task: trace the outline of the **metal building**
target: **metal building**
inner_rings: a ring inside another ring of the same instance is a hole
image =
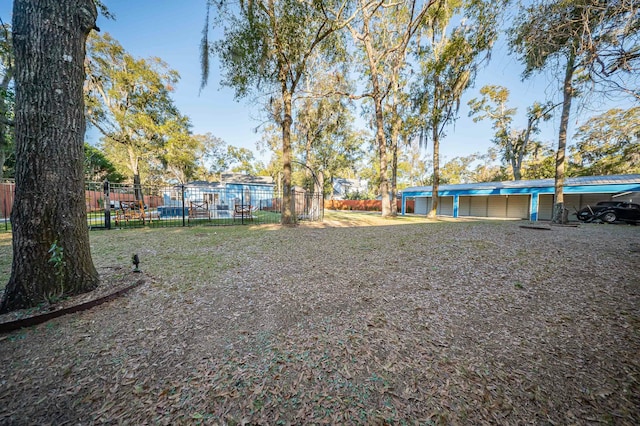
[[[539,179],[502,182],[491,182],[443,185],[439,187],[437,215],[457,217],[469,216],[536,220],[551,220],[554,197],[554,179]],[[565,208],[569,209],[569,220],[575,220],[574,209],[578,210],[587,205],[602,201],[616,200],[640,203],[640,174],[629,175],[595,176],[566,178],[564,188]],[[402,215],[406,213],[406,199],[415,199],[415,214],[426,214],[432,207],[432,186],[404,188],[402,195]]]

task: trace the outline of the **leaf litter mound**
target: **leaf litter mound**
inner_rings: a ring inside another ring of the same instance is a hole
[[[630,249],[640,241],[639,227],[590,225],[542,232],[519,228],[518,222],[437,222],[390,226],[396,222],[368,220],[366,227],[340,227],[341,222],[293,228],[256,228],[244,233],[204,228],[183,231],[194,244],[181,243],[178,235],[163,244],[143,238],[167,240],[161,232],[141,235],[138,249],[154,279],[123,297],[94,309],[3,336],[0,345],[0,423],[23,424],[106,423],[157,424],[553,424],[640,424],[640,254]]]

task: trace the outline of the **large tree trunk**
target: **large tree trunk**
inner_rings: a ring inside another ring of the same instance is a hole
[[[128,152],[130,168],[133,176],[134,194],[134,198],[136,202],[143,201],[144,203],[141,181],[139,163],[139,159],[133,147],[130,144],[127,148]]]
[[[552,218],[552,223],[566,224],[567,220],[567,214],[565,213],[563,189],[564,185],[565,161],[567,132],[573,92],[572,81],[575,64],[575,53],[572,52],[567,61],[565,76],[563,87],[563,102],[559,133],[558,146],[556,155],[555,192],[555,199]]]
[[[397,80],[397,75],[395,72],[392,78],[394,81],[393,104],[392,112],[391,135],[392,164],[391,167],[392,174],[391,181],[391,216],[398,216],[397,201],[397,180],[399,134],[401,122],[398,113],[397,96],[397,92],[399,89],[395,80]]]
[[[13,259],[11,275],[0,308],[0,313],[36,305],[52,295],[75,294],[96,288],[99,278],[91,258],[85,201],[83,162],[83,144],[85,129],[83,94],[85,43],[89,31],[94,28],[97,14],[93,0],[15,0],[13,13],[16,95],[15,128],[16,154],[16,193],[11,218],[13,230]],[[52,262],[49,251],[54,243],[64,251],[58,262]]]
[[[289,225],[295,223],[295,219],[292,210],[291,184],[292,180],[292,175],[291,162],[292,158],[291,147],[291,128],[293,120],[292,117],[292,96],[285,83],[282,83],[282,97],[284,109],[284,115],[282,125],[282,142],[283,180],[282,201],[283,203],[281,217],[281,225]]]
[[[514,181],[518,181],[522,179],[521,168],[521,166],[519,165],[514,165],[513,168]]]
[[[314,185],[313,202],[312,209],[313,215],[312,220],[317,220],[322,217],[321,212],[324,207],[324,195],[323,191],[324,185],[324,174],[320,169],[316,176],[317,180],[314,178]]]
[[[387,172],[388,164],[386,139],[384,133],[384,125],[382,103],[381,97],[378,90],[374,88],[374,92],[377,95],[374,97],[376,126],[376,139],[378,143],[379,157],[380,160],[379,187],[381,199],[381,217],[389,217],[391,214],[390,208],[389,185],[389,181]]]
[[[438,196],[440,176],[439,163],[439,142],[438,123],[434,123],[432,129],[432,133],[434,149],[433,156],[433,173],[432,196],[432,205],[431,209],[427,212],[427,217],[431,218],[435,218],[437,214],[438,202]]]
[[[517,181],[521,180],[521,167],[523,156],[521,153],[525,150],[524,146],[516,153],[514,150],[511,162],[514,180]]]
[[[392,164],[391,193],[390,206],[391,212],[391,216],[398,216],[397,201],[397,176],[398,154],[398,142],[396,138],[392,143]]]
[[[536,122],[530,118],[528,120],[528,124],[523,137],[522,138],[522,142],[514,158],[513,166],[514,178],[517,181],[522,179],[522,164],[529,145],[530,138],[532,129]]]
[[[387,145],[384,133],[384,119],[382,101],[383,96],[380,90],[379,79],[377,71],[377,63],[374,59],[375,55],[371,39],[369,33],[369,23],[367,18],[364,23],[367,35],[363,41],[369,62],[370,78],[372,89],[372,99],[374,104],[374,108],[376,131],[376,141],[378,145],[378,153],[380,162],[379,181],[379,190],[381,198],[381,217],[390,217],[389,181],[387,173],[388,162],[387,155]]]

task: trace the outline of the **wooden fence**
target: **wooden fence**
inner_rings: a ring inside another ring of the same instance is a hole
[[[336,210],[373,211],[381,211],[382,207],[381,200],[325,200],[325,209]],[[406,200],[406,213],[414,213],[414,200]],[[401,199],[397,199],[398,212],[401,212]]]
[[[0,182],[0,219],[9,218],[14,199],[15,185],[13,182]]]
[[[14,199],[15,186],[15,182],[0,182],[0,219],[9,218]],[[87,189],[85,192],[85,198],[87,212],[100,211],[104,210],[104,196],[103,191]],[[135,196],[130,193],[118,193],[112,192],[110,198],[111,202],[117,201],[120,202],[131,202],[135,201]],[[144,195],[144,203],[150,208],[155,208],[162,203],[162,197],[156,196]]]

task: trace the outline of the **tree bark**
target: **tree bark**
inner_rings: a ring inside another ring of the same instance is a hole
[[[363,13],[364,36],[354,36],[361,39],[365,49],[369,63],[369,69],[372,92],[370,96],[374,105],[376,132],[376,141],[378,145],[378,153],[380,162],[379,181],[379,189],[381,200],[381,217],[389,217],[391,213],[390,209],[389,182],[387,171],[388,166],[387,149],[387,144],[384,132],[384,119],[382,102],[384,95],[381,91],[378,70],[378,60],[375,59],[375,51],[370,33],[369,20],[372,15],[367,16]]]
[[[140,171],[139,164],[139,158],[132,145],[127,146],[129,161],[129,165],[132,172],[133,177],[134,197],[135,201],[138,202],[142,201],[144,203],[141,181]]]
[[[379,94],[374,98],[374,102],[376,110],[376,139],[378,142],[378,154],[380,157],[380,199],[382,203],[382,217],[389,217],[391,214],[391,205],[389,199],[389,178],[387,174],[388,161],[387,158],[387,140],[384,136],[384,122],[382,110],[382,101]]]
[[[397,181],[398,154],[398,143],[397,138],[392,144],[392,167],[391,190],[391,197],[390,202],[391,216],[395,217],[398,215],[397,200],[398,200]]]
[[[426,216],[430,218],[435,218],[437,215],[438,200],[439,182],[440,178],[439,161],[439,139],[438,124],[439,123],[435,122],[432,127],[433,143],[434,147],[433,158],[433,173],[432,196],[432,207]]]
[[[398,77],[399,71],[397,66],[392,74],[391,78],[393,90],[392,97],[392,114],[391,131],[390,133],[391,139],[392,160],[391,169],[392,174],[391,179],[391,202],[390,206],[391,212],[391,216],[395,217],[398,215],[397,200],[397,180],[399,137],[401,121],[398,111],[398,94],[399,90]]]
[[[282,199],[283,203],[281,217],[281,225],[289,225],[295,223],[295,219],[292,211],[291,200],[291,176],[292,172],[291,163],[292,158],[291,147],[291,128],[293,120],[292,117],[292,95],[283,81],[282,86],[282,97],[284,109],[284,115],[282,125],[282,138],[283,184]]]
[[[11,275],[0,306],[0,313],[36,305],[55,295],[81,293],[95,288],[100,280],[91,259],[85,200],[85,185],[83,172],[85,123],[83,94],[85,43],[87,35],[95,26],[97,11],[92,0],[15,0],[13,14],[16,96],[15,120],[16,164],[16,192],[11,218],[13,230],[13,258]],[[54,243],[64,251],[61,261],[55,264],[49,251]]]
[[[381,199],[381,217],[388,217],[391,215],[389,189],[389,181],[387,171],[388,166],[387,151],[387,145],[384,133],[384,126],[382,102],[381,96],[378,89],[376,89],[377,83],[374,87],[374,97],[376,124],[376,139],[378,143],[380,166],[380,171],[379,175],[380,181],[379,187]]]
[[[324,185],[324,174],[321,170],[316,174],[317,182],[314,178],[314,190],[313,197],[314,203],[312,206],[313,215],[312,220],[317,220],[322,217],[320,213],[324,206],[324,195],[323,191]]]
[[[552,223],[567,224],[567,214],[565,214],[564,199],[563,189],[564,185],[565,161],[567,132],[573,92],[572,80],[575,69],[575,52],[572,50],[567,61],[563,89],[563,102],[559,132],[558,147],[556,155],[555,192],[555,198],[552,219]]]
[[[523,156],[525,149],[524,143],[520,148],[520,150],[512,150],[512,154],[511,163],[514,180],[517,181],[521,180],[521,167]]]

